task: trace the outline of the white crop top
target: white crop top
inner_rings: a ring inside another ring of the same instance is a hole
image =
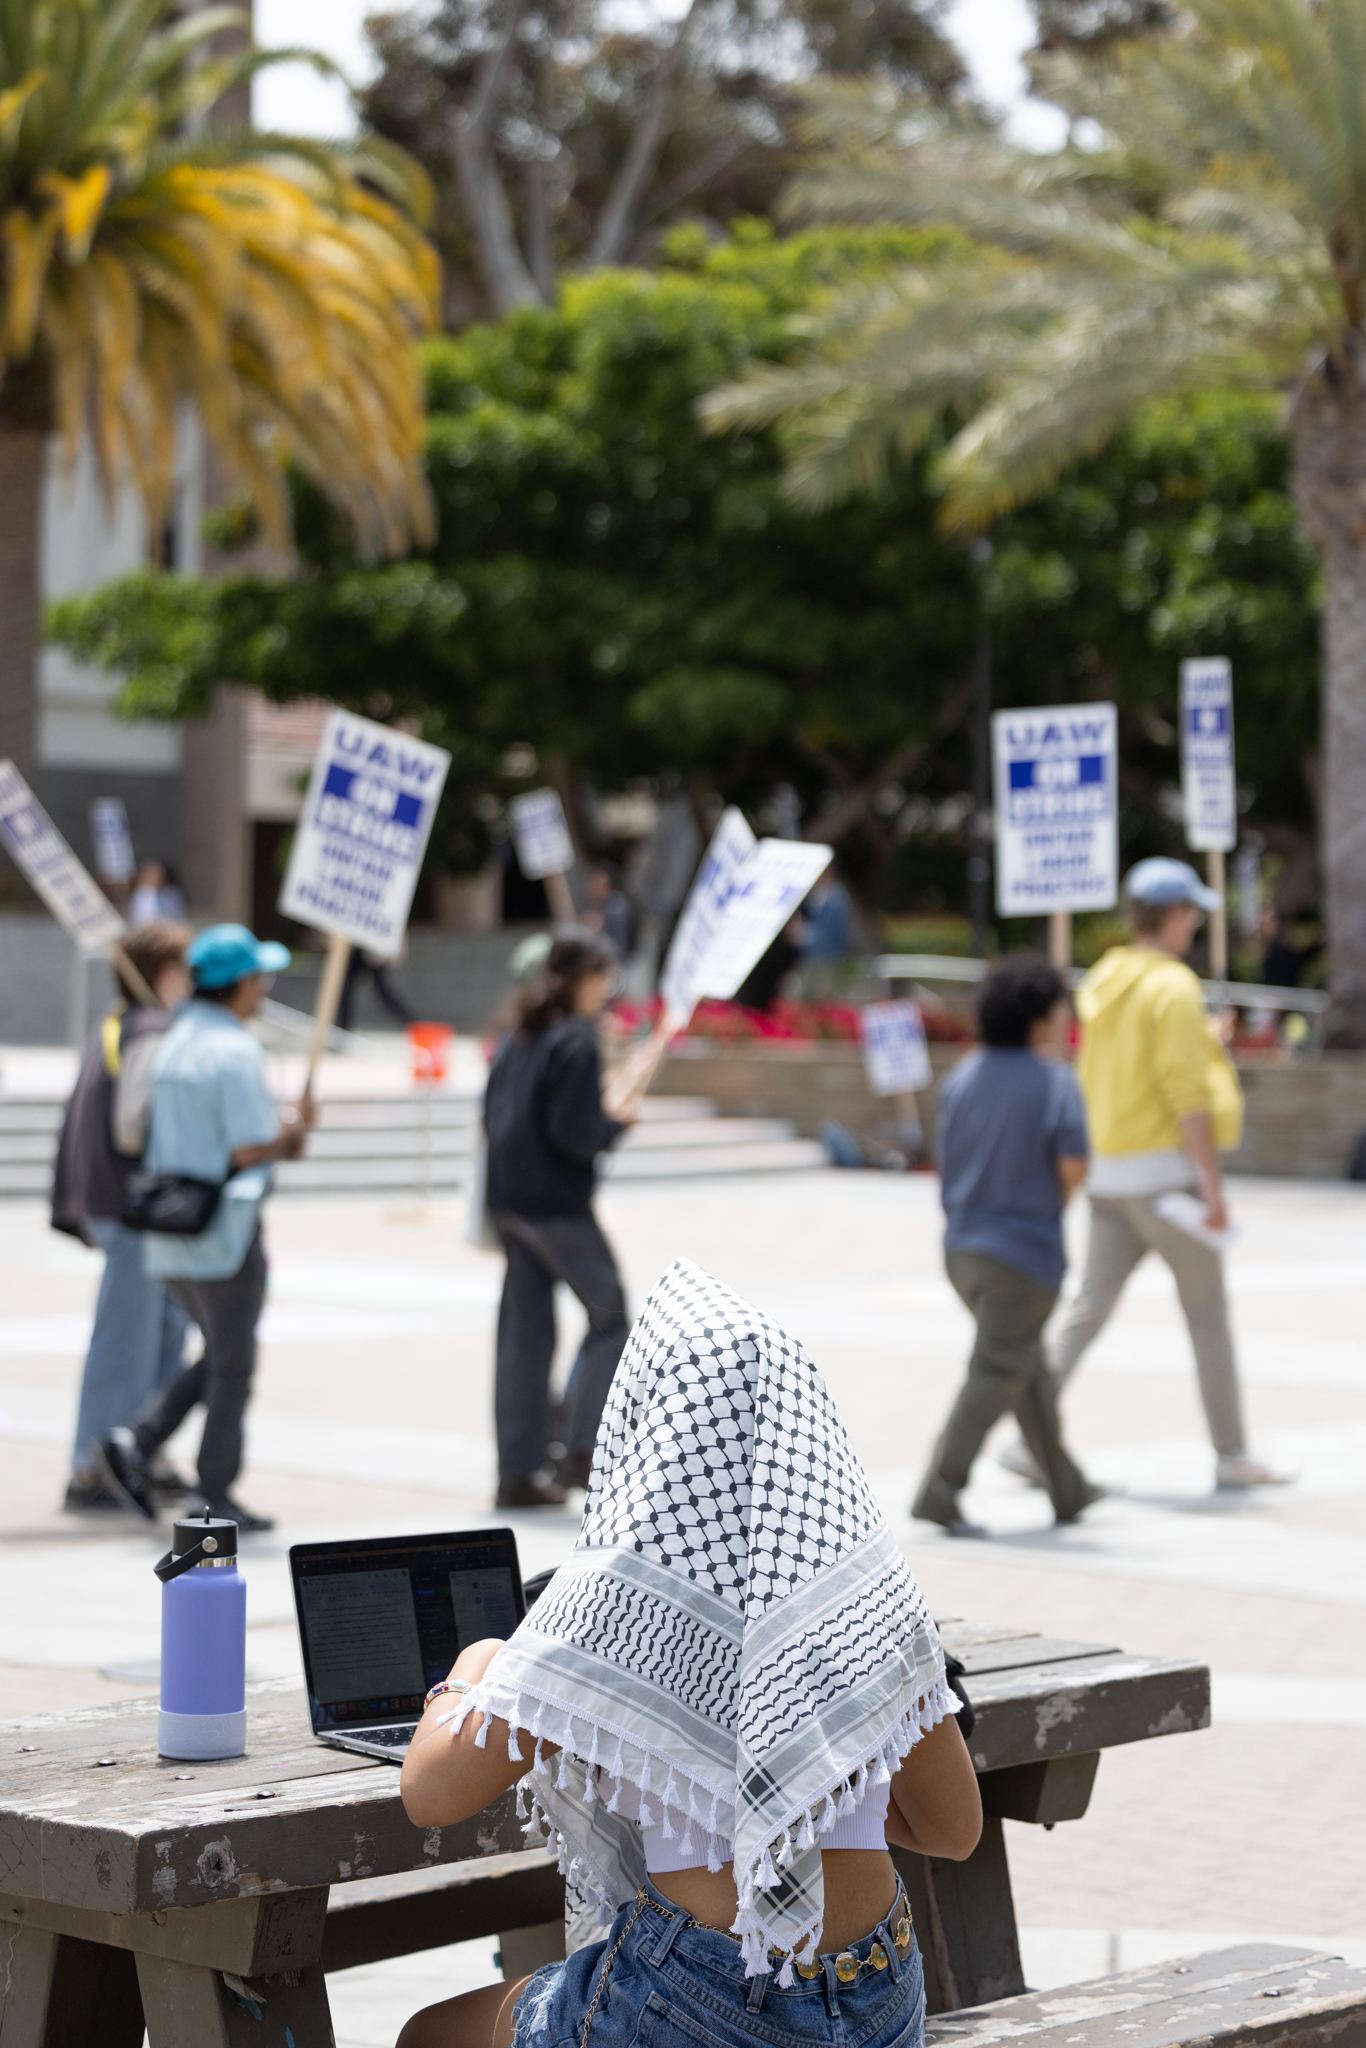
[[[885,1829],[891,1784],[870,1785],[855,1813],[836,1820],[832,1829],[818,1838],[821,1849],[885,1849]],[[651,1875],[708,1867],[705,1836],[698,1845],[699,1828],[692,1828],[693,1846],[683,1849],[684,1817],[672,1814],[673,1840],[665,1837],[662,1813],[657,1824],[641,1828],[646,1870]],[[617,1812],[639,1825],[640,1793],[628,1783],[622,1786]],[[733,1860],[733,1845],[729,1837],[717,1837],[722,1862]],[[652,1811],[660,1805],[656,1795]]]

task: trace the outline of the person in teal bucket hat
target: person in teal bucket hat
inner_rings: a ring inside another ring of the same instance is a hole
[[[241,1465],[243,1421],[256,1360],[256,1326],[264,1298],[267,1268],[259,1217],[276,1160],[298,1158],[315,1115],[310,1099],[280,1111],[267,1086],[262,1048],[246,1026],[259,1009],[274,974],[289,964],[289,951],[277,942],[259,940],[242,924],[218,924],[199,932],[186,954],[194,989],[166,1036],[156,1062],[144,1169],[151,1174],[183,1176],[220,1186],[219,1198],[204,1230],[191,1236],[149,1232],[144,1243],[148,1270],[162,1280],[203,1332],[203,1356],[168,1383],[142,1412],[111,1432],[99,1447],[106,1481],[127,1506],[153,1520],[157,1508],[147,1475],[148,1461],[196,1404],[207,1410],[198,1459],[198,1491],[187,1507],[234,1519],[243,1532],[270,1528],[270,1519],[247,1511],[231,1494]]]

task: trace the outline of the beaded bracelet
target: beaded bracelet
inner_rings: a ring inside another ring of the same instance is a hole
[[[447,1679],[435,1683],[427,1693],[424,1700],[424,1712],[438,1697],[451,1692],[472,1690],[472,1682],[455,1679]]]

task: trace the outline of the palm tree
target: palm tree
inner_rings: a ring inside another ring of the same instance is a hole
[[[201,418],[228,485],[249,492],[268,536],[284,543],[288,530],[285,472],[291,462],[313,476],[349,521],[365,551],[397,551],[429,525],[420,461],[424,416],[412,342],[431,321],[438,287],[436,260],[414,224],[426,200],[422,175],[395,150],[372,142],[349,156],[306,142],[209,126],[207,112],[270,58],[242,42],[247,15],[215,6],[176,19],[173,0],[0,0],[0,617],[0,753],[31,757],[37,620],[36,536],[45,447],[54,428],[71,448],[88,433],[108,493],[133,479],[157,530],[169,499],[178,426],[187,405]],[[226,34],[238,54],[216,53]]]
[[[1366,164],[1366,0],[1187,0],[1181,30],[1092,60],[1056,59],[1045,68],[1044,90],[1067,110],[1076,142],[1049,158],[1013,149],[982,124],[952,121],[870,90],[825,93],[812,112],[816,154],[792,196],[795,207],[830,218],[955,222],[971,239],[963,254],[834,306],[806,359],[715,395],[708,408],[717,426],[787,421],[794,448],[788,485],[799,502],[822,506],[867,484],[951,417],[962,422],[942,461],[945,524],[969,532],[1049,487],[1069,465],[1104,444],[1144,399],[1213,383],[1273,384],[1287,393],[1299,510],[1325,569],[1322,842],[1332,979],[1329,1043],[1366,1046]]]

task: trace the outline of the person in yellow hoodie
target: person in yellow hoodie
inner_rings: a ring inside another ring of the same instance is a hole
[[[1075,992],[1082,1036],[1078,1067],[1091,1137],[1089,1246],[1080,1290],[1051,1337],[1049,1353],[1059,1392],[1107,1321],[1129,1276],[1148,1251],[1158,1252],[1173,1272],[1191,1339],[1220,1488],[1243,1489],[1276,1482],[1280,1475],[1248,1456],[1220,1252],[1159,1213],[1160,1197],[1178,1191],[1196,1191],[1204,1201],[1204,1228],[1223,1232],[1228,1219],[1219,1154],[1239,1144],[1243,1101],[1235,1067],[1206,1013],[1200,982],[1184,960],[1204,913],[1219,901],[1188,863],[1161,857],[1141,861],[1125,879],[1133,943],[1109,949]],[[1022,1444],[1002,1458],[1012,1470],[1025,1469]]]

